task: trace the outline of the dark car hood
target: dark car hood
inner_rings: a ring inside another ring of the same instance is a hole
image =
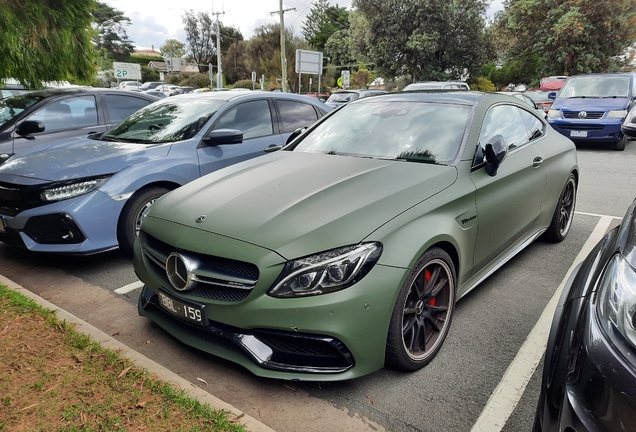
[[[626,98],[557,98],[552,105],[552,109],[563,109],[577,111],[583,110],[590,111],[598,111],[621,110],[626,109],[629,100]]]
[[[220,170],[188,184],[165,196],[153,206],[148,217],[163,219],[258,245],[277,252],[285,258],[297,257],[345,245],[358,243],[389,220],[453,184],[457,177],[456,167],[330,155],[282,151]],[[200,215],[207,215],[204,221],[194,222]]]
[[[149,160],[166,156],[170,148],[169,144],[147,146],[149,145],[101,141],[84,138],[72,138],[42,150],[30,151],[26,154],[11,158],[0,166],[0,179],[6,179],[12,177],[24,177],[49,181],[56,181],[95,176],[117,172],[128,166]]]

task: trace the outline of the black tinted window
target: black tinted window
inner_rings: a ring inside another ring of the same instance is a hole
[[[91,95],[87,95],[63,99],[49,104],[33,113],[27,120],[41,121],[44,124],[46,132],[84,127],[97,125],[97,115],[95,98]]]
[[[275,103],[277,103],[281,117],[281,133],[292,132],[298,128],[308,126],[314,123],[317,119],[317,115],[312,105],[293,101],[280,100]]]
[[[270,108],[267,100],[257,100],[239,104],[225,112],[215,125],[214,129],[234,129],[242,131],[244,140],[273,134],[273,129]]]
[[[521,114],[523,110],[510,105],[499,105],[494,107],[488,112],[484,121],[479,141],[480,146],[485,149],[486,144],[496,135],[502,135],[504,138],[510,150],[518,147],[526,143],[529,139],[528,132]]]
[[[538,137],[543,135],[544,129],[544,124],[532,114],[526,111],[521,110],[521,113],[523,120],[528,132],[528,139],[534,139]]]
[[[110,123],[118,123],[129,117],[132,114],[142,108],[150,104],[152,102],[140,98],[123,95],[106,94],[105,97],[106,104],[110,115]]]

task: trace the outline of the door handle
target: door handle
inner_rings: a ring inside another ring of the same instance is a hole
[[[533,161],[533,167],[536,168],[540,167],[543,162],[543,158],[539,157],[535,157]]]

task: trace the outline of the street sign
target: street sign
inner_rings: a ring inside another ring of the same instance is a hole
[[[342,86],[345,90],[346,89],[350,87],[350,71],[348,70],[343,70],[341,73],[342,82]]]
[[[296,59],[295,72],[300,73],[315,74],[320,75],[322,72],[323,52],[296,49]]]
[[[142,80],[141,71],[141,65],[136,63],[113,62],[113,66],[115,74],[115,78],[119,79],[128,80]]]
[[[343,81],[342,82],[342,77],[338,77],[337,82],[338,87],[342,87]]]
[[[256,80],[256,73],[257,72],[253,71],[251,76],[252,82],[255,82]]]

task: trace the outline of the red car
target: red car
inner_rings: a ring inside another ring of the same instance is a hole
[[[554,100],[549,99],[548,94],[552,91],[556,90],[548,90],[541,88],[535,88],[527,91],[524,93],[528,96],[534,101],[537,107],[542,109],[547,114]]]

